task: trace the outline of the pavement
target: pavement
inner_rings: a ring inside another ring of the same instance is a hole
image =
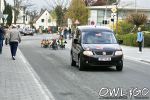
[[[142,48],[142,53],[139,53],[138,50],[139,50],[138,47],[134,47],[126,46],[123,45],[121,46],[124,54],[124,58],[137,61],[145,63],[150,64],[150,48]]]
[[[2,54],[0,56],[0,100],[54,100],[52,99],[51,99],[47,91],[46,90],[45,86],[41,82],[39,78],[34,71],[25,58],[22,53],[21,53],[19,49],[17,52],[16,60],[12,60],[9,48],[9,46],[5,46],[4,45]]]
[[[26,59],[19,49],[18,49],[17,53],[16,60],[12,60],[10,54],[9,46],[5,46],[4,45],[2,54],[0,56],[0,100],[55,100],[52,95],[48,90],[44,84],[42,82],[36,73]],[[150,48],[143,48],[143,53],[136,53],[138,52],[138,48],[137,47],[121,46],[123,50],[125,58],[133,60],[142,62],[148,64],[150,64]],[[71,40],[67,40],[67,42],[71,42]],[[67,47],[71,47],[69,43]]]

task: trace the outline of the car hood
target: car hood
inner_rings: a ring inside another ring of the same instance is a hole
[[[122,50],[120,46],[118,45],[120,44],[82,44],[83,49],[86,50],[96,50],[105,51],[110,50],[108,51],[112,50],[110,51]]]

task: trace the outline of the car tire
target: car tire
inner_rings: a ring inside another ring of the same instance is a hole
[[[85,68],[85,66],[81,58],[82,57],[79,57],[78,62],[78,67],[80,71],[83,71]]]
[[[76,66],[76,62],[74,61],[72,57],[71,58],[71,66]]]
[[[118,62],[116,66],[116,70],[118,71],[122,71],[123,69],[123,61],[122,60]]]

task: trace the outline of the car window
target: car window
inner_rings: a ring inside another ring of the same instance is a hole
[[[113,44],[117,43],[116,39],[113,32],[109,31],[85,31],[83,32],[83,36],[82,41],[83,39],[82,43],[85,44]]]

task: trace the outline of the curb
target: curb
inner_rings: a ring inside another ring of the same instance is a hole
[[[43,100],[55,100],[54,96],[52,94],[48,89],[44,83],[42,82],[40,78],[31,66],[23,54],[18,47],[18,52],[20,56],[20,58],[24,63],[26,67],[30,73],[31,75],[38,87],[41,92],[45,97],[45,99]]]
[[[150,65],[150,60],[140,59],[133,57],[124,55],[125,58],[131,60],[135,61],[146,64]]]

